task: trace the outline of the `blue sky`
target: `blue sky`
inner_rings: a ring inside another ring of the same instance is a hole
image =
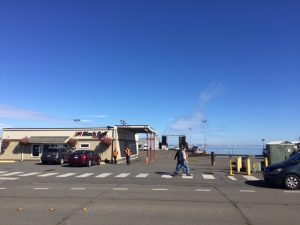
[[[193,143],[203,143],[205,126],[208,144],[260,144],[263,137],[266,141],[283,140],[297,140],[300,136],[299,104],[300,90],[300,1],[246,1],[200,0],[196,1],[158,0],[117,1],[113,0],[77,1],[55,0],[47,1],[39,0],[15,1],[0,1],[0,127],[93,127],[119,124],[120,119],[125,119],[128,124],[149,124],[161,134],[186,134]],[[74,123],[73,118],[79,118],[82,122]],[[205,124],[201,120],[208,120]]]

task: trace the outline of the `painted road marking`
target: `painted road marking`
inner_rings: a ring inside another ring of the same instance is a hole
[[[24,173],[25,172],[13,172],[9,173],[1,175],[2,176],[9,176],[16,175]]]
[[[215,178],[213,175],[209,174],[202,174],[202,177],[205,179],[214,180]]]
[[[116,176],[114,177],[119,178],[124,178],[130,175],[130,173],[122,173]]]
[[[125,191],[129,189],[127,188],[113,188],[113,190],[120,191]]]
[[[290,191],[284,191],[284,193],[290,193],[297,194],[295,193],[299,194],[300,192],[300,191],[292,190],[288,190]]]
[[[138,178],[144,178],[148,176],[150,174],[146,173],[141,173],[136,176]]]
[[[47,177],[59,174],[57,173],[45,173],[47,174],[38,175],[38,177]]]
[[[16,180],[20,178],[8,177],[0,177],[0,180]]]
[[[5,173],[7,173],[7,171],[0,171],[0,174]]]
[[[182,177],[184,179],[193,179],[193,175],[189,176],[188,176],[185,174],[183,174]]]
[[[233,181],[238,181],[236,180],[238,179],[233,176],[228,176],[229,179]]]
[[[261,179],[255,178],[257,177],[251,176],[243,175],[244,178],[250,181],[258,181]]]
[[[95,177],[98,178],[103,178],[107,177],[113,173],[103,173]]]
[[[68,173],[64,174],[63,174],[55,177],[62,178],[69,177],[77,174],[78,173]]]
[[[164,178],[169,179],[173,177],[174,176],[168,175],[162,175],[161,178]]]
[[[196,192],[210,192],[212,190],[208,189],[195,189]]]
[[[239,190],[240,192],[247,193],[254,193],[256,191],[254,190]]]
[[[19,176],[24,177],[36,175],[41,173],[39,172],[31,172],[33,173],[29,173],[18,175]]]
[[[86,190],[86,188],[77,187],[79,188],[75,187],[73,188],[71,188],[69,189],[74,191],[81,190]]]
[[[49,188],[32,188],[35,190],[49,190]]]
[[[88,177],[94,174],[95,173],[85,173],[83,174],[75,177],[79,178],[83,178]]]
[[[155,188],[151,190],[155,191],[167,191],[169,189],[163,188]]]
[[[0,187],[0,190],[6,190],[8,188],[4,188]]]

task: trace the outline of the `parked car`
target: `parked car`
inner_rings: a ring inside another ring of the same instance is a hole
[[[101,161],[100,155],[91,150],[75,150],[74,152],[70,154],[68,160],[69,166],[79,165],[80,166],[87,166],[89,167],[93,165],[99,165]]]
[[[60,148],[51,148],[43,150],[43,152],[41,156],[41,160],[42,164],[54,163],[62,165],[63,164],[67,162],[68,162],[68,156],[70,152],[66,149]]]
[[[265,168],[263,173],[264,177],[264,181],[269,184],[272,184],[280,186],[284,186],[288,189],[297,189],[300,187],[299,182],[300,184],[300,152],[294,154],[286,160],[276,164],[271,165]]]

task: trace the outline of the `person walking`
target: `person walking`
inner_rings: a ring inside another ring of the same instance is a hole
[[[181,168],[186,175],[187,176],[191,176],[189,167],[187,159],[187,156],[185,150],[183,146],[180,146],[180,148],[176,153],[174,157],[174,160],[178,159],[177,160],[176,169],[174,173],[174,176],[176,176],[178,175]]]
[[[117,164],[117,160],[118,154],[119,154],[117,149],[115,147],[115,150],[113,152],[113,156],[114,162],[112,163]]]
[[[130,165],[130,162],[131,150],[127,147],[124,151],[126,157],[126,161],[127,165]]]

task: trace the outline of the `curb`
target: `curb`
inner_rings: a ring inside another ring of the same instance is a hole
[[[17,161],[13,160],[0,160],[0,163],[15,163]]]

